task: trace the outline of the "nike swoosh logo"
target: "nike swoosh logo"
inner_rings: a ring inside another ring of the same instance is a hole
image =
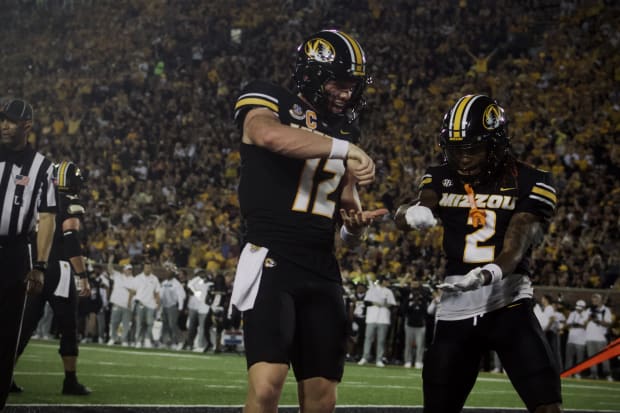
[[[506,188],[504,187],[500,187],[500,191],[507,191],[516,189],[516,187],[510,187]]]
[[[341,135],[348,135],[352,132],[348,132],[341,129],[340,132]]]

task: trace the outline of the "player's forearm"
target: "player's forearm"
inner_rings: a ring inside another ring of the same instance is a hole
[[[48,260],[53,240],[53,236],[55,229],[55,214],[51,213],[39,213],[39,219],[37,235],[37,261],[43,262],[47,262]]]
[[[244,129],[245,133],[244,140],[273,152],[289,157],[301,159],[322,158],[326,158],[330,156],[334,140],[332,138],[315,133],[308,130],[281,124],[278,120],[264,115],[259,116],[255,116],[247,120]],[[344,158],[346,158],[346,152]]]
[[[69,258],[69,259],[74,270],[76,274],[85,274],[86,270],[85,260],[84,260],[83,256],[74,256]]]
[[[501,252],[494,261],[501,269],[504,277],[514,272],[517,266],[523,259],[530,248],[542,235],[542,227],[538,217],[529,213],[517,213],[512,218],[504,238],[504,244]]]

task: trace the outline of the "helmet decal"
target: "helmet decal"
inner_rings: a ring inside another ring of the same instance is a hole
[[[330,63],[335,60],[336,54],[334,46],[325,39],[321,38],[314,38],[307,41],[305,45],[304,50],[307,56],[312,59],[319,62],[326,63]]]
[[[500,125],[501,119],[501,115],[499,107],[494,104],[490,104],[485,110],[483,116],[483,127],[488,130],[493,130],[497,129]]]

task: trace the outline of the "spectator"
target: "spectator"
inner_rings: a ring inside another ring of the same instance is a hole
[[[136,276],[134,282],[136,293],[134,298],[135,302],[135,322],[136,326],[134,343],[136,348],[153,348],[153,339],[152,330],[155,316],[160,304],[160,296],[161,286],[159,280],[154,274],[152,270],[152,263],[146,262],[141,273]]]
[[[384,276],[379,276],[376,285],[372,283],[363,300],[368,303],[366,318],[365,322],[366,328],[363,353],[362,358],[357,365],[365,365],[371,358],[371,349],[373,342],[376,344],[375,360],[377,367],[385,367],[384,358],[384,354],[387,334],[390,327],[391,307],[397,305],[394,295],[389,287],[390,283],[389,279]]]
[[[568,334],[566,346],[565,362],[564,367],[568,369],[580,363],[584,360],[586,341],[585,329],[586,325],[589,320],[589,312],[585,308],[586,304],[584,300],[577,300],[574,310],[570,312],[566,322],[566,326],[568,330]],[[576,378],[581,378],[581,375],[578,373],[573,376]]]
[[[110,302],[112,306],[110,318],[108,345],[113,345],[119,343],[126,348],[129,344],[132,316],[133,298],[136,293],[136,287],[133,274],[133,266],[129,264],[124,265],[121,273],[115,270],[112,263],[113,259],[111,254],[108,263],[108,273],[112,282],[112,291],[110,297]],[[122,330],[119,341],[119,324]]]
[[[179,350],[183,347],[183,342],[180,336],[180,331],[178,325],[178,321],[179,315],[183,310],[186,294],[184,288],[176,277],[177,269],[174,264],[168,263],[168,265],[164,265],[165,273],[165,278],[161,285],[161,303],[162,321],[161,344],[165,346]]]
[[[420,369],[423,367],[423,357],[425,349],[426,321],[429,306],[432,299],[430,289],[423,285],[415,275],[408,273],[403,280],[406,286],[401,290],[401,310],[404,315],[405,345],[403,360],[405,369],[412,367],[412,349],[415,343],[416,350],[415,363],[415,368]]]
[[[190,292],[190,297],[188,303],[188,334],[185,346],[195,352],[203,352],[207,349],[205,329],[206,325],[206,320],[211,310],[210,306],[206,303],[209,291],[214,282],[209,281],[205,270],[199,268],[194,271],[194,277],[188,283],[188,288]]]
[[[585,333],[587,357],[592,357],[603,349],[607,344],[607,337],[608,329],[611,325],[613,319],[611,310],[603,303],[602,297],[598,292],[591,295],[591,305],[588,311],[588,320]],[[600,364],[602,375],[599,376],[598,371],[599,365],[592,366],[590,370],[590,377],[594,379],[601,377],[613,382],[613,377],[611,376],[610,363],[608,359]]]

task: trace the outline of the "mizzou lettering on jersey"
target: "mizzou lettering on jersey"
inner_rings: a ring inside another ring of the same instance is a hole
[[[475,199],[476,207],[481,208],[498,209],[515,210],[517,198],[513,196],[482,194],[475,194]],[[439,202],[440,207],[449,207],[470,208],[471,206],[467,194],[443,193]]]
[[[308,247],[332,251],[334,238],[334,218],[339,205],[345,168],[344,161],[336,159],[295,159],[283,156],[254,145],[241,143],[241,174],[238,193],[244,228],[244,240],[276,251],[289,250],[296,247]],[[234,120],[242,131],[245,117],[249,111],[255,108],[265,108],[273,112],[282,124],[310,131],[317,134],[348,140],[356,139],[359,133],[355,128],[341,125],[330,125],[316,113],[314,109],[296,95],[281,87],[265,82],[253,82],[243,90],[234,107]]]
[[[464,274],[476,266],[493,261],[502,250],[504,237],[511,218],[515,213],[528,212],[539,216],[546,221],[553,215],[557,201],[556,193],[551,181],[550,174],[521,163],[517,163],[517,175],[510,178],[514,181],[508,185],[502,180],[487,183],[474,188],[476,206],[485,213],[486,222],[484,226],[475,228],[471,225],[469,210],[471,206],[464,188],[457,177],[453,176],[447,165],[443,165],[429,168],[421,180],[420,189],[434,191],[440,199],[435,212],[443,222],[444,233],[443,242],[448,261],[446,274]],[[519,270],[528,271],[528,258],[518,265]]]

